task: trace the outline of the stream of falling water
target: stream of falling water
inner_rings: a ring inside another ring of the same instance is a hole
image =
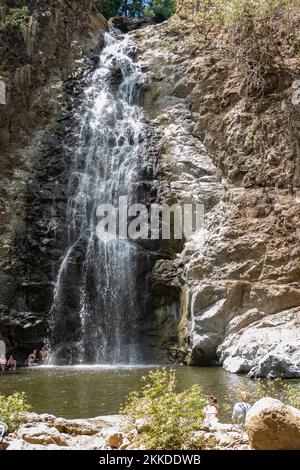
[[[129,240],[117,240],[106,243],[98,239],[96,233],[97,220],[96,211],[99,204],[111,204],[117,207],[120,196],[127,196],[129,204],[135,197],[135,185],[138,181],[141,154],[144,137],[143,115],[138,104],[138,92],[143,76],[140,65],[131,58],[132,43],[127,35],[120,37],[113,32],[105,34],[105,44],[101,53],[99,66],[94,72],[89,85],[84,91],[83,105],[78,111],[81,115],[77,141],[69,182],[67,212],[66,217],[67,221],[69,245],[62,260],[55,285],[50,330],[51,363],[59,361],[62,349],[66,350],[64,342],[64,329],[68,329],[66,317],[78,316],[76,339],[68,348],[64,360],[70,363],[136,363],[140,361],[138,339],[137,320],[141,307],[138,303],[137,292],[137,274],[139,258],[139,247]],[[72,282],[74,272],[76,270],[78,282],[76,299],[68,299],[68,283]]]

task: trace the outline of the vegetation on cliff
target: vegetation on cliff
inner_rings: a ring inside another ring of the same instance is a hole
[[[219,155],[225,151],[228,155],[222,165],[222,170],[231,180],[242,179],[246,187],[255,185],[265,187],[288,188],[292,194],[300,182],[300,169],[297,157],[297,150],[299,142],[297,97],[299,93],[296,80],[300,72],[299,44],[300,24],[300,3],[294,0],[240,0],[185,1],[177,0],[177,15],[170,22],[177,31],[182,31],[182,25],[190,25],[192,32],[180,46],[192,50],[195,56],[207,56],[213,65],[212,71],[216,91],[216,100],[210,99],[210,110],[214,115],[215,122],[220,115],[219,128],[224,130],[224,139],[218,138],[222,148],[209,148],[214,154]],[[232,122],[234,117],[229,109],[239,111],[235,118],[240,120]],[[255,164],[256,168],[251,175],[245,170]],[[214,125],[206,120],[206,130]],[[228,138],[232,133],[230,144],[226,149]],[[247,158],[250,153],[253,157],[251,161]]]
[[[97,8],[107,19],[116,15],[121,5],[121,0],[94,0],[95,5]]]
[[[269,92],[276,85],[274,74],[284,71],[288,72],[288,58],[299,52],[299,25],[300,3],[294,0],[201,0],[201,2],[179,2],[178,9],[179,15],[183,18],[194,22],[199,33],[207,36],[217,30],[222,32],[226,41],[218,44],[228,58],[232,59],[239,70],[244,92],[248,95],[262,95]]]
[[[167,19],[172,16],[175,12],[176,6],[176,0],[153,0],[149,3],[148,10],[146,7],[146,12],[149,11],[149,13],[154,15],[157,19],[162,20]]]
[[[165,20],[175,13],[176,5],[176,0],[95,0],[95,5],[106,18],[112,17],[118,14],[130,17],[141,17],[146,14],[152,16],[158,20]]]
[[[22,26],[27,24],[29,20],[29,10],[28,6],[22,6],[24,7],[17,8],[13,8],[9,9],[8,13],[0,24],[0,29],[3,30],[9,30],[14,28],[18,28]]]

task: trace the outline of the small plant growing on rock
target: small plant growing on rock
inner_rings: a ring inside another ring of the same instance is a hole
[[[261,121],[258,117],[254,117],[251,122],[249,126],[248,127],[248,134],[250,134],[250,136],[254,137],[257,133],[261,127],[262,126],[262,122]]]
[[[29,8],[26,6],[24,6],[20,8],[12,8],[10,9],[8,14],[0,25],[2,30],[8,30],[16,28],[20,28],[22,25],[26,25],[28,23],[29,19]]]
[[[151,371],[148,376],[143,378],[145,384],[140,392],[134,391],[128,396],[126,404],[121,410],[122,413],[128,415],[134,422],[138,419],[143,419],[147,424],[144,430],[139,436],[139,444],[144,446],[148,449],[164,450],[193,449],[200,449],[205,445],[200,441],[195,444],[193,440],[193,432],[200,429],[204,416],[203,409],[207,402],[199,386],[195,385],[179,393],[176,390],[176,382],[175,371],[163,369],[158,371]]]
[[[26,395],[23,391],[22,393],[16,393],[7,397],[0,394],[0,421],[3,421],[7,426],[10,432],[15,431],[25,420],[25,413],[29,411],[32,407],[28,404]]]

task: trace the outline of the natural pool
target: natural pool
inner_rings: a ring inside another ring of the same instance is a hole
[[[120,407],[129,392],[138,388],[142,385],[142,377],[157,366],[75,366],[73,367],[38,367],[34,369],[19,369],[15,372],[10,372],[4,375],[0,375],[0,394],[8,395],[18,391],[25,391],[34,411],[38,413],[48,413],[67,418],[85,418],[111,414],[118,414]],[[193,367],[175,366],[180,391],[194,384],[198,384],[202,387],[205,394],[212,394],[217,397],[221,406],[226,397],[230,397],[233,404],[237,389],[245,388],[251,392],[254,386],[254,382],[246,377],[230,374],[221,368],[213,367]],[[300,387],[300,380],[292,381],[294,387]],[[228,413],[223,409],[223,419],[229,419]]]

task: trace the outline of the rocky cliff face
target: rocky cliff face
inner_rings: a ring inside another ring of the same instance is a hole
[[[252,376],[276,376],[295,377],[300,375],[298,344],[300,339],[300,230],[298,189],[300,184],[299,142],[300,110],[292,96],[299,91],[299,65],[296,57],[289,72],[270,79],[261,98],[250,102],[242,93],[237,72],[217,46],[218,34],[211,38],[195,34],[195,26],[177,18],[167,23],[149,26],[130,33],[137,43],[137,60],[142,60],[147,77],[143,95],[143,105],[151,133],[155,155],[159,149],[158,179],[154,183],[160,202],[199,202],[205,206],[205,225],[191,239],[151,246],[155,258],[159,258],[152,272],[152,314],[142,320],[149,347],[169,351],[172,358],[191,365],[221,364],[231,372],[248,372]],[[80,99],[82,80],[96,62],[94,53],[101,43],[101,33],[106,29],[106,21],[93,9],[90,1],[37,1],[31,0],[28,21],[19,27],[1,31],[1,56],[0,79],[5,81],[8,91],[8,103],[0,109],[1,194],[0,283],[0,331],[12,351],[22,354],[45,337],[53,293],[54,281],[66,243],[65,211],[70,149],[77,143],[72,131],[74,127],[74,100]],[[8,2],[1,0],[1,16],[9,15]],[[74,326],[71,315],[65,330],[71,332]],[[78,267],[75,262],[71,267],[75,277]],[[72,286],[70,301],[77,288]]]
[[[160,138],[160,200],[166,202],[202,202],[205,207],[205,226],[183,245],[171,243],[167,248],[170,259],[157,261],[153,273],[153,294],[159,298],[155,317],[168,321],[171,313],[180,310],[179,337],[177,356],[183,362],[195,365],[219,363],[232,372],[249,372],[251,376],[277,376],[296,377],[300,375],[300,363],[297,348],[300,338],[300,280],[299,212],[300,200],[297,193],[300,184],[299,171],[299,105],[293,104],[292,96],[297,86],[297,66],[290,74],[271,79],[263,97],[250,103],[242,93],[236,71],[216,46],[218,35],[212,40],[196,34],[195,25],[175,19],[161,25],[153,26],[133,33],[139,45],[138,59],[143,61],[148,74],[144,103],[145,112]]]
[[[69,163],[62,147],[63,138],[70,130],[70,112],[72,100],[76,94],[75,83],[94,65],[96,49],[101,46],[101,37],[107,26],[106,21],[93,7],[90,0],[77,0],[70,2],[57,0],[43,1],[30,0],[28,11],[21,23],[16,25],[11,22],[11,7],[21,8],[23,1],[14,2],[1,0],[1,53],[0,79],[5,82],[7,90],[6,105],[0,105],[0,154],[1,191],[0,200],[1,207],[0,272],[0,333],[5,339],[9,350],[21,357],[34,345],[38,344],[47,332],[47,317],[51,307],[54,279],[61,254],[65,244],[63,227],[59,222],[64,219],[65,199],[64,188],[67,178],[65,171]],[[54,214],[53,202],[55,198],[59,202]],[[57,234],[56,224],[61,227]]]

